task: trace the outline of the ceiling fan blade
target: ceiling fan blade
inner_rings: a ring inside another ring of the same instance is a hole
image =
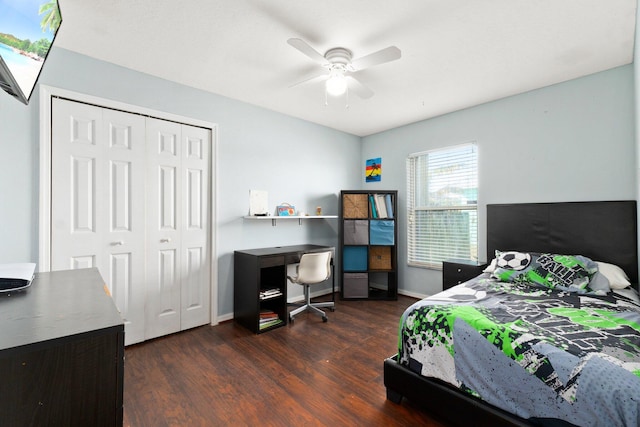
[[[352,76],[346,76],[347,83],[349,90],[356,94],[359,97],[363,99],[367,99],[372,97],[374,93],[373,91],[363,84],[358,80]]]
[[[329,76],[325,73],[324,73],[320,75],[315,75],[313,76],[292,84],[287,87],[291,88],[302,84],[309,83],[318,82],[327,80]]]
[[[395,46],[391,46],[384,49],[354,60],[350,63],[353,68],[353,71],[357,71],[377,65],[399,59],[401,57],[401,53],[400,49]]]
[[[303,40],[298,38],[290,38],[286,42],[319,64],[324,65],[328,63],[325,57],[309,45]]]

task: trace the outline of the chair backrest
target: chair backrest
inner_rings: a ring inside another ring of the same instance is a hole
[[[301,257],[298,269],[297,283],[304,283],[309,284],[322,282],[328,279],[331,274],[330,263],[332,254],[331,250],[326,252],[308,253],[303,254]]]

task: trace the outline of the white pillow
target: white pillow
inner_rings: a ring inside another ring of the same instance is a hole
[[[492,273],[495,271],[497,260],[495,257],[491,262],[483,271],[483,272],[488,273]]]
[[[623,270],[619,267],[615,265],[607,263],[597,261],[598,267],[599,272],[603,274],[609,281],[611,289],[622,289],[630,286],[629,278]]]

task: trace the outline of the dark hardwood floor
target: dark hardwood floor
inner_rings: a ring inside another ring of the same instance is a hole
[[[125,349],[124,426],[357,426],[443,426],[406,400],[400,405],[387,401],[383,381],[383,360],[396,352],[398,321],[405,308],[416,300],[399,295],[398,301],[342,301],[336,297],[336,312],[328,312],[329,321],[324,324],[319,316],[307,312],[297,316],[294,323],[259,335],[254,334],[232,322],[226,322],[214,327],[205,326],[129,347]]]

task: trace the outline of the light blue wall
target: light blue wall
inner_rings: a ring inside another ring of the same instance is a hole
[[[310,213],[320,204],[326,214],[337,214],[337,195],[342,188],[356,188],[360,183],[361,170],[357,167],[360,157],[360,138],[267,110],[140,73],[55,47],[50,54],[39,82],[51,86],[211,122],[218,124],[216,211],[219,299],[218,312],[224,319],[233,313],[233,270],[232,255],[234,250],[268,246],[308,243],[337,245],[337,220],[318,220],[303,222],[279,222],[275,228],[268,222],[247,222],[240,218],[248,213],[249,189],[256,189],[269,191],[269,203],[272,208],[280,202],[288,202]],[[0,255],[0,263],[38,261],[39,123],[38,111],[39,97],[35,92],[27,108],[4,93],[0,93]],[[297,285],[291,292],[302,294]]]
[[[484,215],[486,203],[618,199],[636,199],[636,175],[634,129],[634,70],[630,65],[370,136],[363,139],[243,103],[139,73],[54,47],[44,68],[40,83],[207,121],[218,124],[216,211],[219,298],[218,311],[223,318],[233,312],[233,249],[304,243],[337,244],[337,220],[281,223],[276,226],[240,219],[248,211],[248,193],[250,189],[268,190],[270,206],[287,201],[309,212],[320,204],[326,213],[337,214],[337,195],[340,189],[399,189],[400,290],[417,295],[433,294],[441,289],[441,272],[406,267],[405,158],[410,153],[476,140],[480,150],[480,251],[483,256],[485,242]],[[36,91],[28,107],[0,93],[0,196],[0,263],[38,261],[38,184],[39,140],[38,95]],[[364,161],[374,157],[382,157],[383,177],[379,184],[365,184],[363,180]]]
[[[364,189],[399,189],[399,287],[407,293],[419,295],[432,294],[441,290],[442,278],[440,271],[408,267],[406,261],[406,186],[405,160],[408,154],[472,141],[477,141],[479,149],[479,252],[484,261],[486,254],[485,204],[495,203],[539,202],[636,199],[636,182],[633,66],[629,65],[413,124],[363,138],[361,165],[369,158],[382,157],[382,182],[364,185]]]

